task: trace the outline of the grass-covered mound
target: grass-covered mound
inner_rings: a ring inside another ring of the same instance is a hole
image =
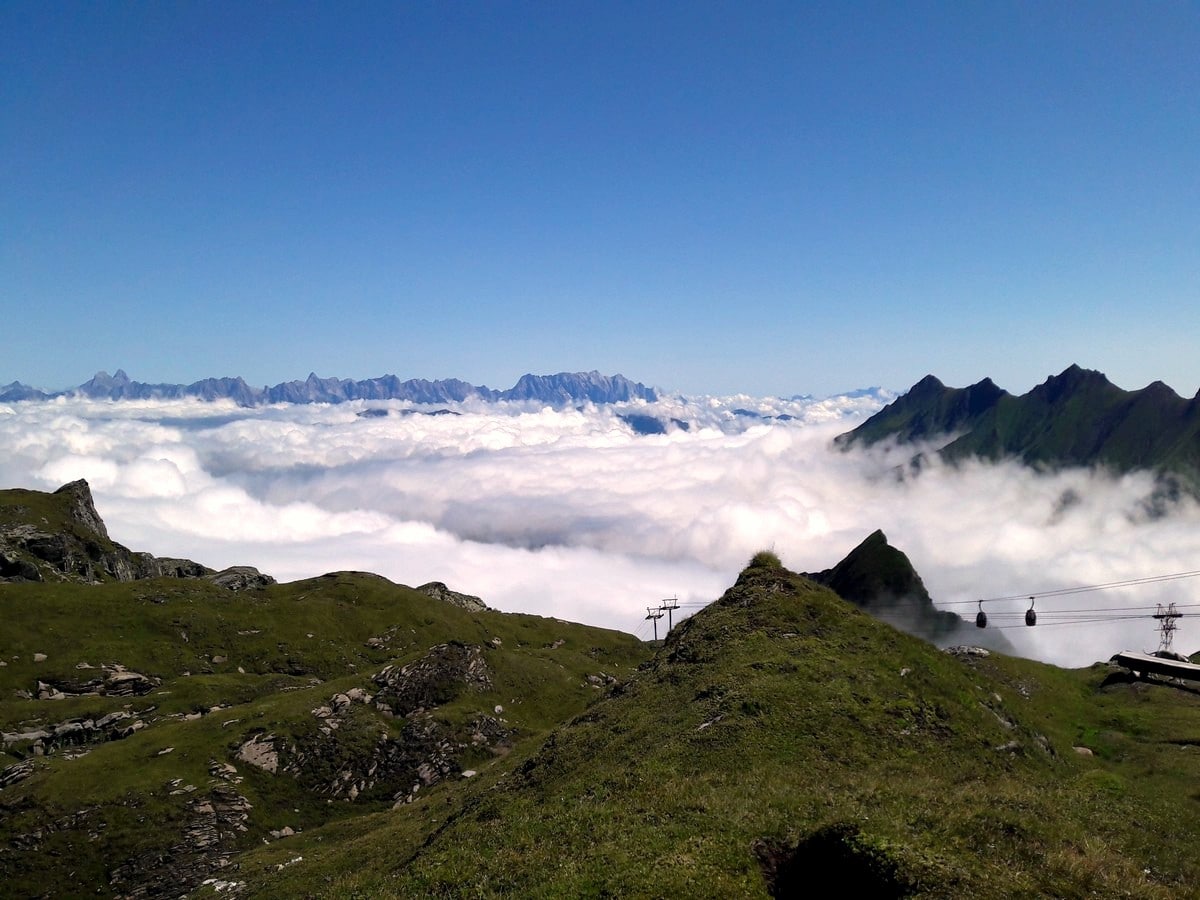
[[[1200,867],[1186,837],[1197,833],[1200,719],[1196,695],[1165,686],[1114,681],[1104,665],[1074,672],[1002,657],[961,659],[894,630],[764,556],[716,603],[675,629],[651,664],[560,729],[513,769],[393,813],[311,834],[285,850],[283,842],[244,857],[239,875],[252,896],[404,897],[427,896],[783,896],[819,883],[857,886],[869,896],[1004,897],[1170,897],[1194,895]]]

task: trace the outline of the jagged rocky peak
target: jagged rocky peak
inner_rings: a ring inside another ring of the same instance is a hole
[[[876,530],[858,545],[842,560],[831,569],[808,576],[816,581],[830,587],[843,598],[864,608],[892,605],[902,601],[914,602],[932,608],[932,601],[924,584],[906,554],[889,544],[883,530]]]
[[[88,481],[80,479],[64,485],[52,493],[23,489],[0,490],[0,582],[67,581],[89,583],[107,581],[125,582],[149,578],[209,578],[219,585],[235,591],[259,587],[274,583],[274,579],[249,567],[236,567],[220,573],[189,559],[159,558],[144,552],[135,552],[112,540],[95,504]]]
[[[1029,396],[1042,398],[1052,403],[1060,401],[1076,393],[1089,390],[1108,390],[1120,392],[1120,389],[1113,385],[1104,374],[1096,370],[1084,369],[1076,364],[1072,364],[1060,374],[1048,377],[1044,382],[1031,390]]]
[[[998,632],[974,635],[975,629],[957,614],[937,609],[922,579],[906,554],[890,544],[883,530],[875,530],[832,568],[805,576],[827,587],[852,604],[902,630],[941,646],[962,643],[968,639],[1003,652],[1013,653],[1012,645]]]
[[[78,479],[57,489],[54,494],[66,497],[70,500],[69,514],[75,522],[109,540],[107,529],[95,506],[93,497],[88,482],[84,479]]]
[[[932,374],[928,374],[914,384],[908,393],[924,394],[941,392],[947,388],[942,381]]]

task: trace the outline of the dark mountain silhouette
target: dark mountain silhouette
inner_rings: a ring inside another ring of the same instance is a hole
[[[923,379],[908,392],[855,429],[835,439],[839,447],[868,446],[890,439],[902,443],[943,440],[938,452],[946,460],[1015,458],[1029,465],[1051,469],[1069,466],[1101,467],[1118,473],[1149,469],[1194,491],[1200,488],[1200,395],[1187,401],[1161,382],[1130,392],[1113,385],[1103,374],[1074,365],[1018,397],[1003,391],[987,379],[964,389],[948,388],[931,375]]]
[[[845,600],[899,629],[944,647],[960,644],[975,644],[1008,653],[1014,652],[1010,642],[993,629],[981,630],[954,613],[937,609],[922,580],[905,553],[890,545],[882,530],[876,530],[831,569],[807,574],[808,578],[831,589]]]

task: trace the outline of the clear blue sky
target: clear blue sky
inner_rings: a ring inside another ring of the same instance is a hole
[[[1194,2],[980,3],[233,3],[6,2],[0,7],[0,378],[60,389],[121,365],[139,380],[176,382],[236,373],[259,385],[307,375],[457,377],[507,388],[520,373],[600,368],[684,392],[825,393],[873,384],[903,389],[930,371],[953,385],[988,377],[1021,391],[1075,361],[1130,389],[1159,378],[1190,396],[1200,384],[1200,5]]]

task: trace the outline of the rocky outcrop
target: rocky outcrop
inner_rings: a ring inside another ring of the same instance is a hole
[[[261,769],[271,774],[275,774],[278,770],[279,764],[279,752],[275,744],[275,736],[271,734],[255,734],[243,743],[237,751],[237,758],[242,761]]]
[[[138,900],[153,900],[185,896],[213,874],[229,868],[237,851],[241,848],[252,805],[235,787],[241,780],[233,767],[214,761],[210,763],[209,792],[186,802],[186,822],[179,839],[165,853],[160,850],[137,855],[111,871],[109,887],[123,897]]]
[[[490,608],[479,597],[458,592],[450,589],[443,582],[429,582],[414,589],[425,594],[433,599],[452,604],[472,612],[479,612],[486,611]]]
[[[373,677],[373,682],[380,688],[374,698],[375,706],[393,716],[406,716],[416,712],[434,708],[457,698],[464,690],[483,691],[491,687],[490,673],[480,647],[453,643],[436,645],[423,657],[401,667],[387,666]]]
[[[63,498],[67,503],[67,513],[71,520],[107,540],[109,536],[105,525],[95,507],[90,488],[86,480],[80,479],[64,485],[56,490],[54,494]]]
[[[119,710],[100,717],[76,717],[52,725],[21,732],[5,732],[0,735],[4,750],[14,748],[14,752],[24,752],[34,756],[49,755],[64,748],[81,746],[126,738],[146,727],[145,723],[129,711]]]
[[[252,566],[236,566],[205,576],[210,582],[235,592],[239,591],[260,589],[277,583],[273,577],[264,574]]]
[[[52,493],[18,489],[0,491],[0,582],[71,581],[89,583],[108,581],[124,582],[159,577],[186,578],[207,578],[234,591],[254,588],[276,583],[274,579],[250,567],[235,567],[219,572],[188,559],[159,557],[143,552],[134,552],[111,539],[95,505],[88,483],[81,479],[65,485]]]
[[[496,707],[495,714],[480,711],[456,726],[434,717],[433,711],[466,692],[489,690],[492,680],[480,647],[444,643],[403,667],[387,666],[372,678],[379,690],[373,694],[359,687],[332,695],[327,702],[312,710],[312,723],[288,741],[263,731],[252,734],[238,747],[237,758],[270,773],[289,774],[315,794],[345,801],[390,799],[396,804],[410,802],[420,790],[462,772],[462,754],[481,750],[501,752],[511,744],[512,732]]]
[[[48,677],[38,681],[36,695],[38,700],[55,700],[70,696],[139,696],[148,693],[161,683],[160,679],[129,670],[120,665],[101,666],[101,674],[93,677],[80,679],[54,678]]]
[[[30,777],[34,772],[36,763],[31,759],[27,759],[2,768],[0,772],[0,789],[4,788]],[[5,735],[6,740],[9,735]]]

